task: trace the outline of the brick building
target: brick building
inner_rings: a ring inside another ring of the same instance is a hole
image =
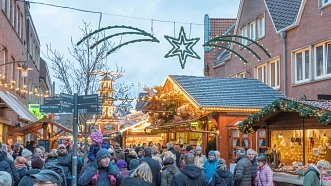
[[[40,89],[39,79],[40,69],[40,44],[36,30],[33,24],[32,18],[29,12],[29,6],[28,2],[13,0],[0,0],[1,7],[0,18],[0,74],[0,142],[7,142],[7,137],[23,142],[23,135],[11,136],[10,137],[6,136],[7,131],[11,131],[18,127],[37,121],[37,119],[27,108],[28,104],[35,103],[41,103],[42,99],[45,94],[45,89]],[[28,135],[27,140],[33,139],[35,137]],[[44,76],[49,77],[49,74]]]
[[[324,94],[331,95],[331,89],[328,88],[330,83],[331,73],[331,31],[331,22],[329,21],[331,13],[331,0],[294,0],[290,1],[284,0],[279,0],[275,1],[269,0],[241,0],[234,30],[234,35],[239,35],[246,36],[256,41],[269,51],[271,55],[271,59],[256,45],[244,39],[235,39],[255,51],[262,58],[259,60],[245,48],[235,44],[230,44],[231,49],[238,53],[246,59],[248,63],[244,64],[240,58],[232,53],[225,51],[221,51],[220,60],[207,61],[214,65],[208,71],[210,76],[214,76],[240,78],[256,78],[289,97],[296,98],[304,97],[307,99],[317,99],[319,94]],[[205,52],[205,60],[210,55]]]

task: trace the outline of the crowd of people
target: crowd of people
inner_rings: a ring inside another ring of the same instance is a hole
[[[152,141],[146,144],[127,146],[123,150],[119,144],[113,145],[104,141],[100,132],[96,131],[91,134],[92,144],[89,145],[89,150],[87,156],[88,161],[84,163],[83,150],[83,146],[78,145],[78,154],[77,179],[78,185],[85,186],[89,185],[102,186],[178,186],[273,186],[273,171],[269,166],[265,156],[257,156],[257,153],[252,149],[245,150],[240,148],[235,151],[237,160],[237,163],[232,173],[227,166],[227,162],[220,157],[220,152],[212,150],[209,151],[207,156],[203,155],[201,146],[197,145],[195,149],[191,146],[186,146],[185,150],[169,141],[166,145],[166,149],[162,149],[159,145],[154,145]],[[48,152],[41,146],[37,146],[36,142],[32,141],[24,146],[18,142],[5,144],[0,144],[0,179],[0,186],[39,186],[43,185],[52,186],[68,186],[72,185],[72,144],[59,144],[56,149],[53,149]],[[330,163],[321,159],[316,165],[310,165],[305,173],[304,186],[317,185],[322,185],[321,178],[326,175],[330,167]]]

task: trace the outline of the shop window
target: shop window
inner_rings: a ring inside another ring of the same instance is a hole
[[[267,150],[267,145],[266,134],[266,130],[264,129],[260,129],[262,130],[258,130],[258,153],[265,153]]]
[[[251,148],[251,146],[250,139],[248,134],[244,134],[242,133],[237,129],[232,129],[232,142],[233,158],[235,158],[235,153],[234,153],[237,148],[243,148],[247,150],[247,149]]]
[[[301,82],[309,79],[310,70],[309,63],[310,65],[309,58],[309,50],[305,49],[307,50],[300,51],[295,53],[295,64],[294,62],[295,68],[295,82]]]

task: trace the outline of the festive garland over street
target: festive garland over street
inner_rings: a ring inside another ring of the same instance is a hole
[[[277,111],[290,112],[298,112],[300,116],[305,117],[316,117],[316,118],[321,124],[326,125],[330,125],[331,123],[331,112],[325,111],[327,112],[323,112],[323,110],[319,108],[301,103],[301,102],[289,100],[281,99],[277,99],[279,100],[276,100],[271,104],[265,107],[260,111],[250,115],[244,120],[240,123],[238,128],[242,132],[246,134],[249,133],[253,133],[257,131],[253,127],[254,122],[258,122],[264,117]]]

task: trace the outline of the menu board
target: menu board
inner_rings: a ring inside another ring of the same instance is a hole
[[[38,146],[42,146],[45,147],[45,151],[48,152],[50,152],[50,140],[38,140]]]

